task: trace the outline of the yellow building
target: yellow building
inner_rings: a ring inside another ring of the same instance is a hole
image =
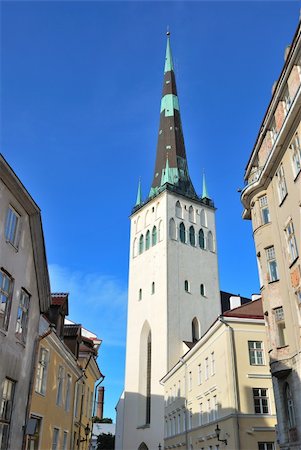
[[[220,316],[211,327],[161,380],[165,390],[165,428],[164,449],[178,448],[186,449],[215,450],[223,448],[234,450],[274,450],[276,418],[271,376],[269,372],[265,326],[261,300],[259,299],[229,311]],[[216,432],[217,426],[220,430],[219,441]]]

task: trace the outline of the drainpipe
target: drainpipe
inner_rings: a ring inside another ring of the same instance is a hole
[[[103,381],[105,377],[104,375],[101,375],[101,379],[100,380],[96,385],[94,388],[94,394],[93,407],[92,412],[91,427],[92,425],[91,434],[90,443],[93,436],[93,425],[94,423],[93,418],[95,415],[95,414],[96,396],[98,388],[98,387]]]
[[[232,327],[226,322],[222,316],[220,316],[219,319],[228,329],[229,333],[230,349],[231,357],[232,375],[234,392],[235,408],[236,412],[235,417],[236,415],[237,432],[235,437],[236,443],[235,448],[238,450],[241,448],[240,444],[239,423],[238,412],[240,409],[240,402],[238,388],[237,365],[236,352],[235,348],[234,335],[234,331]]]
[[[187,407],[188,403],[187,398],[187,364],[182,357],[181,359],[180,357],[180,361],[185,368],[184,377],[185,382],[184,385],[184,389],[185,407],[184,413],[185,415],[185,434],[186,450],[190,449],[189,448],[188,435],[188,421],[187,414],[188,410]]]

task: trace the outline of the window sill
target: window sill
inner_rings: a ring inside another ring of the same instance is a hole
[[[3,330],[5,329],[0,329],[0,334],[4,336],[6,336],[7,335],[7,331]]]
[[[290,263],[289,268],[291,268],[299,258],[299,255]]]
[[[150,424],[147,424],[139,426],[135,429],[145,429],[150,428]]]
[[[288,344],[284,344],[286,345],[278,346],[276,348],[277,350],[284,349],[284,348],[288,348],[290,346]]]
[[[24,348],[25,348],[26,345],[25,342],[22,341],[17,338],[16,343],[17,344],[18,344]]]
[[[296,175],[293,181],[296,182],[298,179],[301,172],[301,168]]]
[[[18,248],[18,247],[11,242],[12,241],[6,240],[6,243],[13,248],[16,253],[17,253],[19,249]]]
[[[269,285],[275,283],[279,281],[279,279],[277,279],[275,280],[269,281],[268,283]]]
[[[280,202],[278,206],[281,207],[288,195],[288,194],[287,192]]]

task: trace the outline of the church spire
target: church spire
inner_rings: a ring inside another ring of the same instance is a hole
[[[209,199],[210,201],[210,198],[208,194],[206,182],[205,177],[205,173],[203,173],[203,184],[202,195],[202,199]]]
[[[142,198],[141,183],[141,179],[139,179],[137,194],[137,197],[135,207],[138,206],[140,206],[142,202]]]
[[[174,190],[182,194],[192,198],[197,198],[197,196],[189,176],[180,113],[174,70],[170,41],[170,33],[167,31],[167,42],[164,72],[164,79],[161,103],[159,132],[154,176],[152,185],[149,196],[154,196],[159,192],[166,179],[166,162],[168,153],[168,183],[174,186]]]

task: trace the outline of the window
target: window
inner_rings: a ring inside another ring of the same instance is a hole
[[[55,428],[53,430],[52,450],[58,450],[59,433],[59,429]]]
[[[200,339],[199,322],[197,318],[195,316],[194,319],[192,321],[192,342],[196,342]]]
[[[211,375],[214,375],[215,373],[215,355],[213,351],[211,354]]]
[[[277,138],[277,130],[275,120],[274,118],[271,122],[269,127],[270,131],[271,138],[272,142],[273,145]]]
[[[207,225],[207,220],[206,213],[204,209],[203,208],[200,212],[200,220],[201,226],[202,226],[206,227]]]
[[[290,220],[284,230],[285,232],[288,248],[289,260],[291,264],[298,256],[298,254],[296,240],[294,232],[294,228],[292,220]]]
[[[290,387],[288,383],[285,384],[284,392],[286,408],[287,415],[288,421],[289,429],[296,427],[296,420],[295,413],[294,402]]]
[[[200,385],[202,382],[202,369],[201,362],[198,366],[198,384]]]
[[[202,425],[203,423],[203,405],[201,402],[199,405],[199,425]]]
[[[190,430],[192,427],[192,419],[193,415],[192,413],[192,409],[189,409],[188,424],[188,429]]]
[[[286,345],[286,329],[285,324],[283,307],[279,307],[274,309],[275,319],[278,335],[278,346],[281,347]]]
[[[0,448],[4,450],[8,448],[9,432],[12,410],[13,402],[15,387],[15,382],[7,378],[5,378],[3,382],[1,387],[0,408]]]
[[[195,222],[194,213],[194,209],[191,205],[189,208],[189,221],[191,222]]]
[[[155,225],[152,230],[152,246],[156,245],[157,243],[157,229]]]
[[[181,218],[182,218],[182,209],[181,205],[179,201],[176,202],[176,207],[175,214],[176,212],[176,217]]]
[[[151,359],[152,347],[151,336],[151,332],[149,332],[147,341],[147,345],[146,350],[147,350],[146,367],[146,411],[145,423],[150,425],[151,417]]]
[[[209,357],[205,358],[205,379],[207,380],[209,377],[209,362],[208,358]]]
[[[18,246],[18,232],[20,217],[18,213],[10,206],[9,206],[7,214],[5,230],[5,235],[6,241],[10,243],[17,248]]]
[[[142,234],[139,239],[139,254],[143,253],[144,249],[144,237]]]
[[[207,422],[210,422],[211,420],[211,401],[209,397],[207,400]]]
[[[266,224],[270,222],[270,217],[268,204],[266,195],[263,196],[259,198],[259,203],[261,214],[261,222],[262,224]]]
[[[289,110],[291,105],[291,99],[289,93],[288,86],[286,86],[285,91],[284,89],[283,96],[284,107],[286,114]]]
[[[21,341],[25,343],[26,339],[28,322],[29,314],[28,316],[29,310],[30,297],[26,291],[22,290],[21,290],[19,306],[18,307],[17,319],[16,326],[16,335]]]
[[[183,427],[183,432],[187,431],[186,430],[186,412],[187,411],[183,410],[183,425],[182,429]]]
[[[63,386],[64,372],[64,368],[61,366],[59,366],[58,373],[58,382],[57,393],[56,404],[60,406],[62,405],[63,393]]]
[[[179,398],[181,394],[181,382],[179,379],[178,384],[178,391],[177,394]]]
[[[179,229],[180,231],[180,241],[183,243],[187,242],[186,241],[186,235],[185,226],[183,222],[181,222],[180,225]]]
[[[189,293],[190,292],[190,288],[188,280],[185,280],[184,283],[184,290]]]
[[[46,393],[46,385],[47,373],[49,358],[49,351],[42,347],[40,349],[39,357],[39,361],[37,367],[36,377],[35,384],[35,391],[43,395],[47,394]]]
[[[39,444],[41,428],[42,419],[40,417],[32,416],[31,416],[29,420],[33,423],[33,434],[29,435],[28,436],[28,447],[26,447],[30,450],[39,450]],[[1,445],[0,443],[0,447],[1,449]]]
[[[275,447],[274,442],[258,442],[258,450],[275,450]]]
[[[267,393],[267,389],[261,388],[253,388],[253,396],[255,413],[258,414],[269,414],[268,399]]]
[[[10,314],[12,299],[12,278],[2,270],[0,270],[0,328],[7,330],[8,328]]]
[[[189,236],[190,244],[191,246],[195,246],[195,231],[193,226],[192,225],[189,229]]]
[[[203,229],[200,229],[199,232],[199,244],[200,248],[205,249],[205,240],[204,233]]]
[[[189,392],[192,388],[192,373],[190,370],[188,380],[188,386]]]
[[[71,375],[69,374],[67,374],[66,388],[65,405],[65,411],[69,411],[70,410],[70,406],[71,388]]]
[[[152,282],[151,289],[151,293],[152,295],[155,294],[155,282]]]
[[[292,155],[292,162],[294,178],[296,178],[299,173],[301,169],[301,146],[298,134],[296,134],[290,146],[291,151]]]
[[[145,244],[145,250],[148,250],[150,247],[150,232],[149,229],[146,233]]]
[[[64,431],[63,436],[63,445],[62,450],[67,450],[67,441],[68,435],[67,431]]]
[[[211,231],[209,231],[208,234],[207,238],[208,246],[208,250],[213,252],[214,250],[213,235]]]
[[[200,287],[200,292],[201,296],[205,296],[205,288],[204,284],[201,284]]]
[[[177,417],[178,419],[177,428],[179,434],[181,431],[181,417],[180,412]]]
[[[216,420],[218,417],[218,406],[217,397],[215,394],[213,397],[213,420]]]
[[[173,218],[171,218],[169,222],[169,235],[170,239],[175,240],[176,240],[176,226],[175,222]]]
[[[275,254],[274,246],[272,246],[265,249],[266,251],[267,265],[268,263],[269,278],[270,282],[279,280],[277,265]]]
[[[279,168],[276,173],[277,181],[278,193],[279,197],[279,201],[280,203],[283,201],[287,194],[287,190],[285,178],[284,169],[282,163],[279,167]]]
[[[249,360],[251,365],[264,365],[263,348],[263,342],[261,341],[248,341],[249,356]]]
[[[142,290],[140,287],[138,294],[138,300],[141,301],[142,299]]]

